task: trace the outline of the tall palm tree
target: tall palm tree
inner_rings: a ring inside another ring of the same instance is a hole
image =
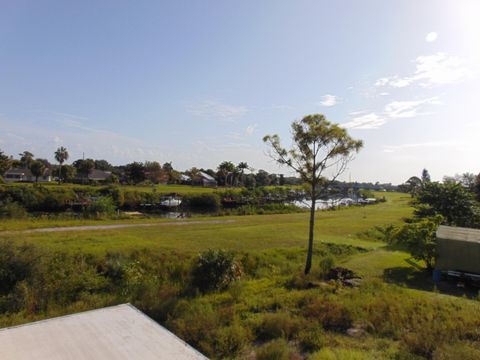
[[[25,168],[30,168],[30,166],[34,160],[34,156],[31,152],[27,151],[23,151],[25,152],[19,154],[20,158],[20,162],[22,167]]]
[[[241,180],[241,184],[243,187],[244,183],[244,171],[250,168],[246,162],[240,162],[237,166],[237,168],[240,173]]]
[[[58,162],[60,166],[59,177],[60,180],[64,180],[62,178],[62,168],[63,164],[67,159],[68,161],[69,156],[68,152],[66,148],[62,146],[62,147],[57,148],[57,149],[55,152],[55,158]]]
[[[220,175],[224,177],[224,184],[226,186],[228,186],[228,177],[234,172],[236,168],[234,164],[232,162],[228,161],[224,161],[219,165],[217,169]],[[233,182],[234,181],[231,181],[231,186]]]

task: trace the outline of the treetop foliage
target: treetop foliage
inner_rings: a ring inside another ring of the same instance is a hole
[[[352,154],[358,152],[362,147],[364,143],[360,140],[356,140],[349,136],[346,130],[338,125],[330,123],[322,114],[307,115],[301,120],[292,123],[292,137],[294,141],[294,145],[292,149],[288,150],[281,146],[279,135],[267,135],[262,139],[272,147],[274,153],[271,156],[280,164],[289,166],[299,174],[303,181],[309,184],[316,184],[321,180],[321,176],[324,170],[335,167],[334,174],[340,174],[344,170],[346,165],[351,158]]]

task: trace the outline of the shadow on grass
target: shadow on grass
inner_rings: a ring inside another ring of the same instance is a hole
[[[428,270],[421,268],[414,261],[408,260],[406,261],[412,266],[408,267],[394,267],[385,269],[383,275],[386,282],[414,289],[426,291],[436,291],[442,294],[472,298],[477,298],[479,294],[480,289],[473,287],[459,287],[455,281],[451,281],[443,280],[435,286],[431,274]]]

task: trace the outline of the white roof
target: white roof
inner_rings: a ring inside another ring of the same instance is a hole
[[[19,360],[28,359],[42,360],[117,359],[140,359],[144,360],[153,359],[207,359],[203,355],[148,317],[130,304],[121,305],[64,316],[8,328],[0,329],[0,359],[4,360],[11,359]]]
[[[441,225],[437,228],[436,237],[442,239],[454,240],[463,241],[476,242],[480,243],[480,230],[478,229],[467,228],[459,227],[454,227]]]
[[[215,181],[215,179],[211,176],[208,174],[204,172],[199,172],[200,176],[207,180],[211,181]]]

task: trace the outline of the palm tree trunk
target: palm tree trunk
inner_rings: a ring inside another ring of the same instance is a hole
[[[312,185],[312,194],[310,214],[309,229],[309,234],[308,249],[306,263],[304,273],[305,275],[309,274],[312,265],[313,249],[314,232],[315,214],[316,198],[315,187],[316,186]]]

